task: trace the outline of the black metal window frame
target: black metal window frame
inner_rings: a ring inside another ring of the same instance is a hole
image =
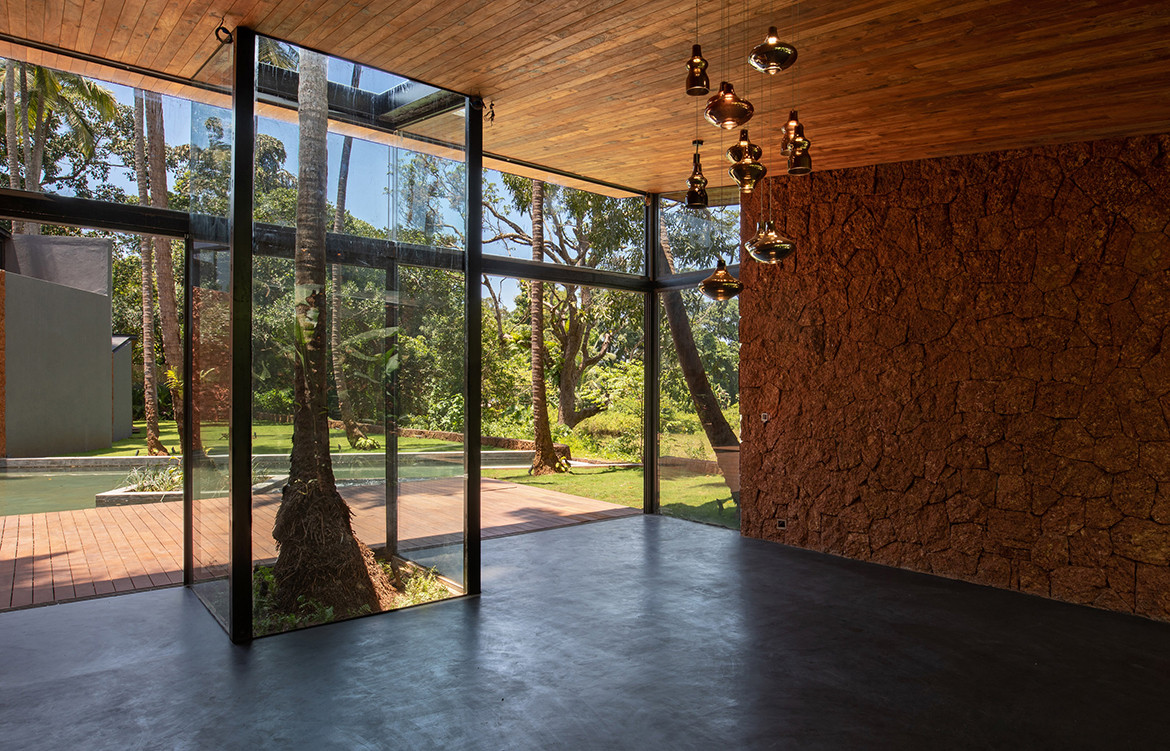
[[[333,262],[367,264],[371,258],[391,255],[398,263],[464,271],[465,289],[464,445],[465,477],[464,575],[466,596],[481,594],[481,460],[478,442],[466,438],[481,433],[482,359],[481,278],[485,275],[622,290],[642,294],[645,356],[643,391],[643,512],[659,513],[658,455],[661,292],[694,287],[713,269],[663,275],[659,246],[661,196],[590,178],[483,152],[482,99],[460,93],[464,99],[467,219],[464,253],[371,240],[368,248],[359,243],[330,255]],[[625,191],[644,199],[644,274],[632,274],[489,255],[482,253],[482,183],[484,156],[589,184]],[[232,641],[246,642],[252,639],[251,596],[251,265],[253,253],[282,256],[290,229],[252,223],[256,105],[256,31],[239,26],[233,40],[232,116],[233,120],[232,184],[228,233],[221,239],[231,242],[231,313],[232,400],[229,421],[230,565],[229,569],[230,613],[227,628]],[[186,246],[184,275],[185,325],[184,362],[186,414],[191,414],[191,311],[193,247],[191,217],[187,212],[0,188],[0,217],[21,220],[184,239]],[[184,585],[193,584],[193,507],[191,430],[182,435],[184,462]],[[246,400],[235,400],[236,393],[249,395]],[[727,269],[737,275],[738,264]]]

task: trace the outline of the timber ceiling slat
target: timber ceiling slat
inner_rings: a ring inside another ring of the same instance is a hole
[[[124,4],[123,0],[103,0],[101,7],[101,12],[97,20],[97,27],[90,53],[99,57],[113,59],[125,59],[127,50],[115,48],[111,50],[110,45],[110,35],[108,31],[117,25]],[[41,39],[39,35],[33,38]]]
[[[413,51],[401,44],[401,40],[425,29],[428,23],[446,18],[448,25],[453,19],[447,15],[462,16],[461,12],[457,10],[453,13],[450,4],[440,0],[423,0],[411,4],[409,8],[399,5],[394,13],[386,3],[379,4],[384,9],[378,19],[377,25],[367,30],[367,34],[359,34],[353,45],[348,48],[346,54],[356,59],[392,61],[401,60]],[[450,41],[439,34],[433,34],[430,39],[431,43],[443,46],[449,45]],[[384,62],[381,67],[393,70],[393,62]]]
[[[1170,130],[1170,2],[1149,0],[804,0],[798,11],[788,0],[748,0],[731,6],[704,0],[698,31],[713,83],[728,78],[758,106],[750,131],[770,167],[783,167],[771,155],[797,78],[796,101],[810,138],[817,170],[899,160]],[[180,76],[191,76],[218,47],[212,32],[220,15],[267,34],[460,92],[480,94],[495,103],[497,121],[484,131],[487,149],[514,158],[653,191],[679,191],[690,169],[696,99],[682,94],[683,62],[696,36],[693,6],[660,0],[472,0],[462,4],[428,0],[47,0],[0,0],[12,34]],[[770,24],[801,50],[797,67],[770,79],[747,71],[742,58]],[[703,124],[699,133],[711,186],[728,183],[720,153],[734,137]],[[411,129],[438,137],[461,138],[462,120],[440,117]]]
[[[198,0],[192,0],[185,4],[180,0],[174,3],[165,17],[160,16],[160,37],[142,59],[141,66],[154,70],[160,70],[183,76],[191,76],[214,52],[219,45],[214,35],[214,30],[218,24],[218,15],[206,10],[206,4]]]
[[[76,44],[71,47],[65,47],[65,49],[72,49],[86,53],[91,54],[94,47],[94,41],[97,31],[97,24],[94,19],[100,18],[105,0],[85,0],[82,17],[79,21],[79,27]]]
[[[76,48],[82,22],[85,6],[84,0],[66,0],[63,13],[62,24],[58,38],[58,46],[67,49],[72,49]]]
[[[128,57],[138,57],[142,45],[154,27],[157,20],[159,9],[157,5],[152,5],[150,9],[146,10],[149,0],[125,0],[117,22],[112,29],[102,30],[109,35],[109,49],[118,50],[125,50]],[[140,29],[146,27],[146,34],[139,37],[140,41],[138,45],[130,44],[136,29]]]
[[[9,0],[4,4],[5,14],[7,21],[7,25],[13,35],[23,38],[31,38],[28,32],[26,20],[27,5],[25,0]]]

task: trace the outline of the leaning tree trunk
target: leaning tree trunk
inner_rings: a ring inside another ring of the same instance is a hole
[[[284,489],[273,532],[280,551],[274,569],[276,606],[287,613],[296,613],[305,602],[333,608],[338,616],[350,615],[364,608],[379,610],[388,605],[393,590],[372,552],[353,535],[350,509],[337,491],[330,455],[326,403],[327,376],[325,330],[325,263],[327,152],[326,60],[321,54],[302,50],[299,69],[299,167],[296,240],[294,261],[295,305],[294,423],[289,482]]]
[[[168,454],[160,439],[157,408],[157,389],[156,385],[153,301],[152,245],[149,236],[140,236],[142,301],[142,343],[144,371],[144,408],[146,423],[147,448],[150,455]],[[136,89],[134,121],[135,132],[134,157],[139,199],[141,205],[148,205],[148,176],[145,152],[143,91]]]
[[[663,305],[683,376],[706,436],[716,455],[716,460],[738,509],[740,497],[739,466],[738,455],[739,441],[723,414],[718,401],[711,387],[699,354],[680,292],[674,289],[662,293]],[[664,224],[660,230],[661,256],[670,272],[674,274],[674,263]]]
[[[331,264],[332,290],[330,324],[330,350],[332,354],[332,367],[340,414],[348,443],[353,448],[365,448],[368,444],[368,438],[358,425],[353,409],[344,372],[345,357],[341,344],[341,327],[343,268],[341,264]],[[344,221],[350,161],[353,140],[352,136],[345,136],[343,143],[340,163],[333,231],[340,234],[344,232]],[[351,87],[356,88],[360,82],[361,67],[355,63],[351,79]]]
[[[169,371],[173,371],[173,376],[166,379],[170,391],[177,430],[180,436],[184,434],[182,350],[180,340],[171,240],[157,235],[153,238],[158,294],[158,302],[164,358]],[[147,152],[149,165],[151,205],[158,208],[168,208],[168,197],[165,135],[161,97],[156,92],[148,92],[145,97],[145,107],[147,138]]]
[[[560,470],[552,439],[548,413],[544,366],[544,346],[543,335],[544,327],[543,282],[533,281],[529,283],[530,301],[532,399],[535,449],[530,473],[534,475],[552,474]],[[544,226],[543,201],[543,181],[533,181],[531,208],[533,261],[543,262]]]

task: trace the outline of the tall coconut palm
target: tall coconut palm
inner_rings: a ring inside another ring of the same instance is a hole
[[[554,474],[560,468],[553,444],[549,420],[545,379],[545,366],[543,282],[533,280],[530,284],[530,333],[532,396],[535,450],[530,473],[534,475]],[[532,186],[531,211],[533,260],[539,262],[544,260],[544,183],[534,179]]]
[[[180,339],[171,242],[169,238],[157,236],[153,238],[155,268],[157,280],[159,316],[164,357],[170,373],[166,379],[172,397],[171,401],[179,434],[183,435],[184,425],[182,386],[182,351]],[[161,96],[156,92],[148,92],[144,95],[147,137],[146,141],[151,200],[151,205],[160,208],[168,208],[165,129]]]
[[[343,616],[367,608],[378,611],[388,604],[393,590],[372,552],[353,535],[350,509],[337,491],[330,453],[326,404],[327,374],[325,338],[325,265],[327,160],[326,141],[327,130],[326,59],[320,54],[301,50],[299,70],[299,167],[296,240],[294,262],[295,306],[294,420],[289,479],[284,489],[272,534],[280,549],[274,569],[277,607],[293,614],[306,602],[314,602]]]
[[[162,445],[159,434],[155,357],[153,297],[153,256],[151,239],[147,236],[140,236],[142,303],[142,341],[144,372],[144,407],[147,431],[147,448],[150,455],[168,454],[166,448]],[[144,116],[144,99],[142,90],[135,89],[134,98],[134,159],[139,199],[142,205],[149,205],[149,178],[145,151]]]

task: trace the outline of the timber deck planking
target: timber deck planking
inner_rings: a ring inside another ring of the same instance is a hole
[[[0,517],[0,610],[182,584],[183,502],[163,502]],[[481,487],[481,536],[486,539],[642,513],[638,509],[493,479],[483,479]],[[399,493],[400,552],[459,542],[463,535],[463,477],[401,482]],[[196,501],[195,567],[208,574],[226,573],[228,534],[227,498],[215,498]],[[353,525],[358,538],[374,549],[385,545],[385,484],[339,488],[354,512]],[[278,492],[253,494],[253,558],[258,562],[273,561],[278,551],[270,533],[281,496]]]

